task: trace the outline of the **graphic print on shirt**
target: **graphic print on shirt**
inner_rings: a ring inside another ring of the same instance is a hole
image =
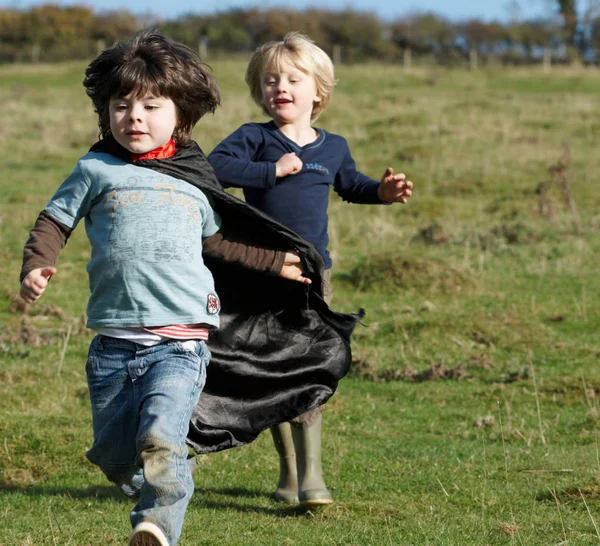
[[[114,263],[131,261],[153,263],[177,262],[190,263],[195,259],[196,252],[201,252],[201,217],[199,200],[193,195],[179,189],[176,185],[167,183],[161,178],[148,179],[128,178],[129,183],[110,190],[104,196],[103,205],[109,214],[111,222],[109,238],[109,260]]]
[[[310,171],[314,171],[321,172],[327,175],[329,175],[329,169],[326,167],[318,163],[305,163],[303,166],[304,169]]]

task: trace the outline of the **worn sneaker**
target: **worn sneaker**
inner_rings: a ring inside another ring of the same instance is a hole
[[[136,525],[131,534],[129,540],[129,546],[169,546],[169,542],[163,531],[155,524],[151,522],[145,521]]]

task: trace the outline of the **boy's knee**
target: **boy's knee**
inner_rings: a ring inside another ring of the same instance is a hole
[[[176,471],[178,459],[181,459],[187,467],[186,457],[188,453],[187,446],[179,446],[171,442],[156,438],[148,437],[138,443],[139,453],[138,463],[144,468],[144,474],[154,476],[161,475],[165,476]]]
[[[194,488],[193,481],[187,458],[187,446],[182,447],[167,441],[148,438],[139,443],[140,450],[139,461],[144,470],[144,476],[147,484],[162,496],[168,495],[177,498],[191,497]]]
[[[169,459],[173,457],[187,457],[188,450],[186,445],[180,446],[168,440],[151,436],[138,440],[137,446],[140,462],[146,463],[152,460],[165,459]]]

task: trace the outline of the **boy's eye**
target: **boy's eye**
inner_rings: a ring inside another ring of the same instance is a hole
[[[126,110],[127,106],[124,104],[117,104],[113,106],[114,110],[118,111],[122,111]]]

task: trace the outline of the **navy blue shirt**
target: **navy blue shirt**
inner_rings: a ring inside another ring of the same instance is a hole
[[[329,240],[327,210],[331,185],[344,201],[363,204],[383,204],[377,194],[379,182],[357,171],[346,140],[342,137],[317,128],[318,136],[315,141],[305,146],[299,146],[283,134],[272,121],[267,123],[249,123],[242,126],[219,144],[209,155],[208,159],[214,169],[219,180],[224,187],[236,187],[243,188],[246,201],[292,230],[314,245],[324,259],[326,268],[331,267],[331,259],[327,250]],[[302,170],[298,173],[277,179],[275,163],[285,154],[293,151],[303,163]]]

